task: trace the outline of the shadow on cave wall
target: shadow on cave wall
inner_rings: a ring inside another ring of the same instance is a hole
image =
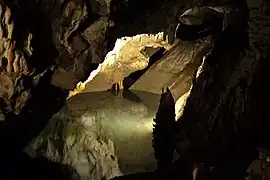
[[[62,107],[67,97],[68,93],[59,88],[49,84],[51,78],[51,74],[46,74],[47,77],[43,77],[43,79],[32,93],[32,97],[27,105],[19,115],[8,114],[6,121],[1,124],[0,129],[0,142],[1,146],[0,153],[0,178],[3,179],[53,179],[67,179],[72,177],[68,173],[74,174],[75,170],[68,168],[64,165],[50,162],[47,160],[37,159],[33,159],[22,154],[22,149],[28,144],[31,139],[36,137],[46,125],[53,114],[59,111]],[[62,168],[64,172],[59,171]]]
[[[247,19],[248,15],[247,8],[242,4],[233,23],[223,32],[221,36],[216,39],[213,51],[205,60],[205,70],[199,78],[196,85],[193,88],[191,92],[191,96],[187,103],[184,113],[182,117],[183,121],[178,121],[179,129],[184,129],[190,131],[185,135],[188,136],[192,143],[189,150],[193,155],[194,162],[203,162],[218,169],[218,177],[224,179],[241,179],[245,177],[246,169],[257,156],[258,154],[256,148],[251,143],[251,136],[248,137],[246,133],[240,128],[244,127],[244,121],[240,122],[242,117],[236,119],[230,106],[228,101],[224,102],[224,107],[222,107],[221,117],[215,118],[215,123],[213,123],[213,127],[209,129],[211,123],[209,119],[217,106],[221,100],[220,96],[226,88],[227,82],[231,75],[234,73],[239,62],[244,56],[244,51],[248,46],[248,37],[246,32],[247,26]],[[199,96],[199,101],[206,105],[205,108],[196,108]],[[234,94],[230,94],[227,98],[233,100]],[[237,126],[237,132],[235,132],[235,126]],[[192,96],[196,94],[196,97]]]
[[[13,1],[5,1],[13,13],[14,25],[14,35],[13,37],[16,41],[16,49],[22,49],[25,39],[29,33],[33,34],[32,44],[34,51],[31,57],[27,57],[30,69],[34,69],[35,71],[34,76],[48,70],[40,78],[39,84],[35,87],[32,85],[33,77],[26,77],[25,87],[31,89],[31,97],[27,104],[18,116],[11,113],[6,115],[6,120],[0,124],[0,142],[1,146],[0,151],[0,179],[68,179],[67,177],[60,173],[59,169],[66,168],[61,165],[44,160],[38,159],[33,159],[22,153],[22,149],[27,145],[32,138],[36,137],[45,126],[52,115],[60,110],[68,94],[69,93],[50,84],[52,72],[49,68],[55,63],[54,61],[58,54],[52,42],[50,22],[41,12],[41,10],[35,5],[34,1],[25,1],[19,5],[14,3]],[[68,175],[66,169],[64,174]],[[71,172],[69,167],[67,171]]]
[[[258,122],[258,126],[252,126],[252,132],[250,133],[254,138],[252,142],[261,148],[264,148],[270,150],[270,146],[269,141],[270,137],[270,133],[269,129],[270,125],[270,120],[269,122],[270,116],[269,109],[267,105],[270,101],[270,95],[269,97],[270,88],[268,84],[270,81],[269,69],[270,65],[270,46],[268,46],[268,50],[266,56],[262,58],[259,67],[256,74],[254,74],[254,82],[256,82],[252,84],[252,91],[253,95],[251,100],[253,101],[251,109],[257,110],[253,113],[252,117],[254,118],[253,121]]]
[[[33,38],[31,42],[31,46],[32,46],[34,50],[32,55],[28,58],[26,53],[24,53],[26,56],[30,70],[35,70],[35,74],[41,73],[49,67],[55,64],[55,59],[58,55],[58,51],[56,50],[54,45],[52,41],[51,42],[52,36],[52,31],[50,19],[49,19],[43,14],[41,10],[35,2],[36,1],[26,1],[15,3],[12,1],[8,1],[7,5],[10,7],[12,13],[12,17],[14,20],[14,26],[13,37],[16,41],[16,49],[23,49],[25,45],[24,44],[28,37],[28,34],[31,33]]]

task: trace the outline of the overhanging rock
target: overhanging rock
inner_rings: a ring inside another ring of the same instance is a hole
[[[211,42],[203,42],[197,41],[195,42],[180,42],[174,46],[171,50],[169,50],[165,56],[158,61],[151,67],[149,69],[138,81],[133,84],[130,89],[140,91],[145,91],[157,94],[161,94],[161,89],[164,88],[169,87],[172,93],[175,100],[179,99],[183,95],[190,89],[195,72],[198,68],[202,62],[203,57],[211,50]]]

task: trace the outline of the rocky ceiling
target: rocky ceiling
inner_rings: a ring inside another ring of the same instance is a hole
[[[180,172],[181,163],[193,164],[204,162],[218,170],[213,175],[226,179],[237,179],[244,176],[248,165],[256,158],[256,149],[260,147],[269,148],[267,141],[269,137],[269,115],[267,107],[269,90],[267,84],[269,76],[267,72],[269,63],[269,11],[270,5],[268,1],[242,0],[238,1],[228,0],[192,1],[162,0],[156,1],[126,0],[103,0],[74,0],[70,1],[60,0],[47,1],[43,0],[24,1],[20,0],[7,1],[1,0],[0,5],[1,22],[0,63],[0,117],[1,121],[0,134],[1,150],[1,159],[4,165],[3,170],[9,171],[14,165],[12,160],[21,157],[17,152],[24,148],[31,139],[39,134],[53,114],[63,107],[70,90],[74,89],[78,82],[87,80],[89,74],[103,62],[108,51],[112,50],[117,39],[126,36],[131,37],[140,34],[157,34],[163,31],[166,42],[172,45],[175,41],[175,29],[179,29],[177,34],[178,38],[190,41],[193,37],[199,38],[210,32],[212,36],[212,51],[205,59],[201,75],[197,78],[189,79],[193,84],[182,116],[176,124],[177,144],[185,158],[180,160],[167,176],[177,176]],[[221,32],[214,31],[196,33],[199,27],[191,28],[177,27],[178,21],[185,21],[178,16],[190,8],[203,6],[214,7],[224,19]],[[140,88],[139,80],[133,88]],[[148,176],[157,178],[155,173]],[[142,78],[147,79],[147,71]],[[181,173],[183,177],[189,169]]]

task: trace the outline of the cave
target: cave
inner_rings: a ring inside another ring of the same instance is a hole
[[[29,1],[17,0],[1,0],[0,5],[1,18],[0,27],[0,133],[0,179],[66,179],[74,180],[139,179],[249,179],[270,179],[269,124],[269,112],[267,106],[269,101],[268,70],[270,26],[270,3],[265,0],[194,0],[190,1],[176,0],[71,0],[33,0]]]

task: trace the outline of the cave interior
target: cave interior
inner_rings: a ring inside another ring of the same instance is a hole
[[[269,99],[269,81],[270,2],[266,0],[73,0],[0,0],[0,166],[0,179],[15,180],[20,179],[107,180],[181,179],[204,180],[241,179],[245,180],[270,179],[270,126],[268,105]]]

